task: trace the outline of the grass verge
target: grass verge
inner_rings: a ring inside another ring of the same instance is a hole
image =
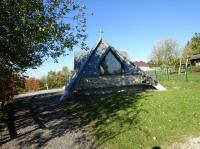
[[[200,84],[200,75],[190,75],[189,81],[185,82],[184,77],[175,76],[176,79],[168,81],[160,81],[167,89],[167,91],[161,92],[151,91],[124,96],[120,96],[96,99],[92,100],[85,100],[84,98],[74,103],[67,105],[66,110],[71,113],[80,120],[82,124],[94,137],[94,142],[93,146],[100,148],[108,147],[110,149],[147,148],[151,148],[158,146],[167,148],[171,144],[175,142],[182,141],[188,136],[196,136],[200,135],[200,90],[199,92]]]

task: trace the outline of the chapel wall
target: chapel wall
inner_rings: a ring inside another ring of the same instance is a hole
[[[89,89],[100,88],[113,87],[128,86],[137,84],[141,84],[141,76],[133,75],[135,76],[131,75],[123,76],[120,75],[116,76],[113,75],[109,76],[105,76],[91,77],[87,77],[81,78],[80,82],[79,83],[76,88],[77,89]]]

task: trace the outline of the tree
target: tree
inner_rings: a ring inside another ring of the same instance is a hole
[[[29,78],[28,80],[27,78],[25,85],[27,90],[30,91],[38,91],[40,86],[40,82],[39,79],[33,78]]]
[[[49,73],[48,71],[47,80],[47,81],[49,88],[56,88],[57,84],[56,86],[57,83],[56,80],[56,72],[54,71],[50,71]]]
[[[57,87],[61,87],[65,86],[67,79],[68,81],[71,75],[70,72],[66,66],[64,66],[60,72],[59,70],[56,74]]]
[[[57,71],[59,72],[52,71],[48,72],[47,81],[49,88],[59,88],[65,86],[66,83],[72,75],[72,74],[65,65],[62,69],[63,70]]]
[[[25,87],[25,81],[24,77],[20,77],[22,76],[18,74],[13,74],[10,78],[10,79],[5,80],[5,84],[7,84],[0,87],[0,99],[4,99],[2,98],[6,99],[1,101],[2,103],[2,107],[4,106],[4,102],[6,101],[8,102],[12,100],[13,96],[19,93],[19,92],[23,92]]]
[[[48,90],[47,77],[46,76],[42,76],[40,79],[40,89],[42,90],[46,90],[44,89]]]
[[[13,74],[12,81],[13,84],[14,94],[18,94],[25,91],[25,79],[22,75],[18,74]]]
[[[167,39],[163,41],[162,41],[155,46],[154,46],[153,50],[151,54],[151,58],[150,59],[151,63],[153,63],[157,66],[162,67],[174,67],[174,68],[179,64],[180,54],[181,53],[180,50],[179,45],[177,41],[173,39]]]
[[[195,55],[196,54],[200,54],[200,33],[195,33],[191,40],[187,42],[187,43],[184,50],[184,57],[187,58],[187,56]]]
[[[7,81],[11,80],[14,73],[18,73],[20,74],[24,72],[29,68],[35,68],[41,65],[43,61],[47,59],[48,57],[52,57],[56,61],[59,56],[66,54],[66,49],[73,50],[73,47],[79,44],[83,49],[87,49],[85,42],[87,36],[86,31],[86,27],[85,6],[81,6],[72,0],[5,0],[1,0],[0,3],[0,59],[0,91],[5,86]],[[5,97],[1,97],[1,102],[7,98]]]

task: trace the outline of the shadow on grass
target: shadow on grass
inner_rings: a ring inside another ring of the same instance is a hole
[[[137,92],[135,93],[122,93],[106,95],[103,98],[102,95],[75,97],[73,100],[73,102],[65,106],[65,109],[75,117],[80,120],[81,124],[86,127],[86,128],[94,137],[94,141],[89,148],[95,148],[110,140],[124,132],[130,130],[130,127],[135,127],[140,123],[139,112],[148,112],[141,108],[142,105],[138,101],[141,99],[146,99],[145,95],[141,93]]]
[[[139,99],[146,98],[145,95],[138,92],[134,94],[130,93],[122,93],[105,95],[85,96],[77,96],[68,101],[64,104],[60,105],[59,102],[60,93],[48,94],[29,97],[21,99],[16,101],[14,105],[9,107],[7,113],[9,117],[4,120],[0,121],[2,127],[7,127],[7,133],[3,133],[0,140],[0,144],[3,144],[10,141],[10,140],[15,139],[20,147],[29,147],[33,145],[34,147],[39,148],[46,146],[49,141],[55,138],[58,138],[69,133],[85,130],[89,131],[94,138],[94,142],[92,142],[90,137],[87,136],[88,134],[84,132],[75,137],[73,142],[68,142],[71,138],[66,139],[68,146],[65,148],[87,148],[89,145],[89,148],[95,148],[125,131],[128,131],[130,127],[136,126],[140,121],[139,116],[138,116],[140,112],[147,112],[140,108],[141,105],[138,103]]]

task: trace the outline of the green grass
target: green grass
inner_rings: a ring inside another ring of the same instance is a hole
[[[91,133],[94,138],[94,146],[100,148],[108,147],[110,149],[129,149],[137,148],[135,149],[151,148],[155,146],[158,146],[166,148],[175,142],[184,141],[185,138],[200,135],[200,75],[190,75],[188,83],[185,81],[183,76],[174,76],[175,79],[168,81],[160,81],[167,89],[167,91],[161,92],[155,91],[151,91],[125,96],[120,96],[105,98],[88,100],[82,99],[74,103],[69,104],[66,108],[67,111],[72,113],[76,118],[80,119],[85,128]]]

